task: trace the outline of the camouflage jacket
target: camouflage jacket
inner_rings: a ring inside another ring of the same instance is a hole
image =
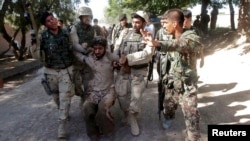
[[[198,53],[202,47],[202,45],[200,41],[200,37],[192,30],[188,30],[184,32],[183,32],[180,38],[176,39],[172,39],[167,41],[160,41],[161,43],[161,52],[175,52],[172,60],[170,68],[169,73],[170,78],[177,79],[182,81],[186,83],[190,83],[198,81],[197,80],[196,66],[197,56]]]

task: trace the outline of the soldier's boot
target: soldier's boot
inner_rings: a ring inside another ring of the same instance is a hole
[[[61,139],[66,139],[66,135],[67,137],[66,132],[66,120],[61,120],[60,122],[59,120],[58,134],[58,138]]]
[[[135,114],[133,114],[129,113],[129,115],[128,120],[129,118],[128,122],[130,123],[131,129],[131,134],[135,136],[138,136],[140,133],[139,125],[138,124]]]

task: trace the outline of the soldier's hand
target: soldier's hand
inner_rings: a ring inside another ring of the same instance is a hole
[[[88,43],[84,42],[83,44],[82,42],[82,46],[85,50],[88,46]]]
[[[122,66],[123,65],[125,64],[127,60],[126,55],[122,54],[119,60],[119,62]]]

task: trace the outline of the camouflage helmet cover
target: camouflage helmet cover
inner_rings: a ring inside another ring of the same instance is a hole
[[[82,16],[87,15],[93,17],[92,11],[91,8],[84,6],[80,8],[79,13],[79,18]]]

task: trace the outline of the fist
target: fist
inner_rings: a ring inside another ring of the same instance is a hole
[[[83,45],[82,46],[84,49],[87,48],[88,44],[86,42],[81,44]]]

